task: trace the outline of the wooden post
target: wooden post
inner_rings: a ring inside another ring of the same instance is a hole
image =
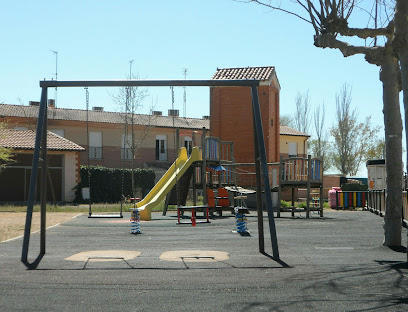
[[[202,160],[201,177],[201,181],[203,192],[203,204],[206,205],[208,204],[208,200],[206,190],[207,192],[207,187],[206,182],[207,184],[206,177],[206,156],[207,158],[206,151],[206,140],[205,135],[206,137],[206,130],[204,126],[202,129]]]
[[[307,185],[307,194],[306,213],[306,218],[309,218],[310,216],[310,209],[311,191],[311,187],[310,182],[312,173],[311,162],[311,157],[309,154],[307,160],[308,164],[308,168]]]
[[[180,183],[179,179],[177,179],[178,174],[176,174],[176,199],[177,207],[181,206],[180,205]],[[176,153],[177,157],[175,158],[178,158],[179,154],[180,147],[179,138],[179,129],[177,126],[176,131],[176,138],[175,142],[176,144],[175,149],[176,147]],[[178,170],[177,166],[176,168],[175,166],[175,170]]]
[[[321,157],[321,163],[320,167],[321,173],[321,177],[320,194],[320,217],[323,217],[323,201],[324,183],[323,184],[324,180],[323,161],[323,157]]]
[[[279,169],[279,175],[278,179],[279,183],[278,188],[278,201],[277,206],[278,204],[277,211],[277,217],[280,217],[281,204],[282,192],[282,178],[283,164],[283,160],[282,156],[280,156]]]
[[[197,198],[196,181],[196,169],[194,166],[193,171],[192,185],[193,191],[193,205],[196,206],[197,204]]]

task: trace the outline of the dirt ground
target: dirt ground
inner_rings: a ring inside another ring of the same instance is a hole
[[[5,240],[23,235],[24,231],[26,214],[25,212],[0,212],[0,242],[5,241]],[[68,213],[62,212],[47,212],[46,225],[47,227],[67,221],[80,213],[77,212],[72,212]],[[32,232],[38,231],[40,228],[40,212],[34,212],[33,215],[31,231]]]

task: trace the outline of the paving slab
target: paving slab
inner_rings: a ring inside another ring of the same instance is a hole
[[[156,213],[152,213],[153,221],[141,221],[142,235],[130,235],[130,214],[125,214],[124,219],[90,219],[83,215],[47,231],[47,245],[46,254],[36,270],[27,270],[20,261],[22,245],[22,239],[0,243],[0,311],[229,311],[406,311],[408,307],[408,271],[406,249],[391,249],[382,245],[383,237],[382,218],[367,211],[325,211],[325,218],[320,218],[316,213],[308,220],[301,212],[293,218],[288,214],[276,219],[280,257],[278,262],[258,252],[258,240],[257,219],[253,211],[248,217],[248,226],[251,236],[241,236],[234,232],[235,219],[228,215],[193,227],[187,224],[177,225],[177,215],[172,211],[166,216]],[[39,249],[39,234],[31,237],[30,258],[34,259]],[[264,218],[266,252],[271,253],[268,224],[266,214]],[[403,229],[403,245],[407,246],[406,229]],[[83,255],[80,259],[71,260],[76,255]],[[182,257],[174,262],[174,255]]]

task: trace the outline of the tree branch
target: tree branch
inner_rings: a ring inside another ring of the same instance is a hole
[[[248,3],[253,2],[256,4],[270,8],[274,10],[278,10],[291,15],[295,16],[308,23],[311,24],[311,23],[312,22],[307,19],[296,13],[283,9],[280,7],[269,4],[263,3],[262,1],[256,0],[245,0],[247,1],[234,0],[238,2],[243,2]]]
[[[328,34],[321,34],[314,37],[315,40],[314,45],[317,47],[324,48],[339,49],[345,58],[357,54],[364,54],[367,62],[375,65],[380,66],[384,59],[384,47],[374,47],[356,46],[350,45],[347,43],[336,39],[334,35]]]
[[[394,24],[392,20],[387,27],[383,28],[371,29],[373,28],[352,28],[346,27],[343,29],[339,29],[338,33],[343,36],[356,36],[362,39],[373,38],[380,36],[385,36],[389,39],[391,39],[393,35],[394,31]]]

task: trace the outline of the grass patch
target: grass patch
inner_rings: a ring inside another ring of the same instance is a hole
[[[46,207],[47,212],[65,212],[88,213],[89,211],[89,204],[73,205],[57,205],[47,204]],[[117,203],[115,204],[91,204],[92,213],[119,213],[121,204]],[[0,205],[0,212],[26,212],[27,205],[16,205],[7,204],[3,205]],[[151,210],[154,212],[161,212],[164,208],[165,202],[164,200]],[[130,208],[134,205],[130,203],[124,203],[122,207],[123,212],[128,212]],[[35,212],[39,212],[41,208],[40,205],[34,205],[33,210]],[[169,205],[168,211],[174,211],[177,209],[176,205]],[[192,206],[192,201],[187,200],[186,205]],[[202,205],[202,199],[197,202],[197,205]]]
[[[307,201],[302,201],[296,202],[295,200],[294,205],[295,207],[300,208],[306,208],[307,203],[305,202]],[[289,207],[293,207],[292,206],[291,202],[286,201],[282,200],[281,200],[281,207],[285,208]],[[329,203],[324,201],[323,203],[323,207],[324,209],[328,209],[329,207]],[[312,206],[312,202],[310,202],[310,206]]]

